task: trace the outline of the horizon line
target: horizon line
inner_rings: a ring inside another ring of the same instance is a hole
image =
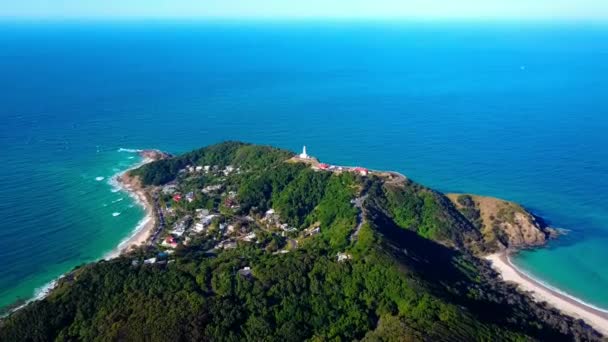
[[[360,17],[354,16],[350,17],[310,16],[277,17],[245,16],[105,16],[65,16],[61,17],[55,16],[6,16],[0,15],[0,21],[23,22],[149,22],[198,22],[202,23],[209,22],[234,22],[238,23],[251,22],[278,22],[282,23],[313,22],[325,22],[329,23],[336,22],[403,23],[491,23],[501,24],[505,23],[520,24],[536,23],[541,24],[577,24],[608,25],[608,20],[601,18],[573,18],[525,17],[506,17],[500,18],[494,17],[490,18],[484,17],[414,17],[402,16],[380,17]]]

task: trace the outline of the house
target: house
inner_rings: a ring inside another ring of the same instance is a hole
[[[345,253],[339,253],[338,252],[337,257],[338,262],[342,262],[348,260],[349,260],[353,257],[349,254]]]
[[[214,218],[220,216],[216,214],[210,214],[212,215],[208,215],[204,217],[203,216],[202,223],[205,227],[206,226],[210,224]]]
[[[177,242],[173,236],[168,236],[163,240],[162,244],[163,246],[172,248],[176,248],[178,243]]]
[[[193,229],[194,231],[199,233],[203,231],[205,227],[202,222],[198,222],[194,225]]]
[[[245,277],[249,277],[252,276],[252,271],[250,267],[248,266],[246,266],[238,271],[239,274]]]
[[[193,192],[190,192],[186,194],[186,200],[190,203],[194,201],[195,197]]]
[[[197,172],[201,172],[203,170],[203,166],[196,166],[195,171]]]
[[[290,226],[286,223],[282,224],[281,223],[280,228],[285,232],[292,232],[297,231],[297,228],[293,227],[288,227]]]
[[[327,170],[329,169],[329,165],[324,163],[319,163],[321,164],[318,164],[317,168],[320,170]]]
[[[205,165],[204,167],[203,165],[204,172],[207,173],[209,172],[211,167],[209,165]]]
[[[162,193],[166,195],[171,195],[175,193],[176,189],[176,185],[172,184],[173,185],[165,185],[162,189]]]
[[[218,185],[210,185],[203,188],[202,191],[203,193],[208,194],[215,192],[223,188],[221,184],[216,184]]]
[[[234,241],[227,240],[220,242],[216,247],[216,248],[221,249],[233,249],[237,247],[237,243]]]
[[[266,211],[264,218],[261,220],[264,222],[266,222],[270,224],[279,224],[280,222],[279,223],[280,218],[279,217],[276,213],[274,209],[268,209],[270,210]]]
[[[311,229],[310,228],[305,231],[305,236],[311,236],[316,235],[320,233],[320,227],[316,227]]]
[[[185,233],[187,226],[187,225],[191,219],[191,217],[190,216],[186,216],[186,217],[175,224],[173,229],[171,233],[176,236],[181,236]]]
[[[359,167],[357,167],[352,170],[353,171],[361,175],[362,176],[367,176],[369,174],[369,170],[365,168]]]
[[[253,241],[256,237],[256,236],[255,232],[252,232],[241,239],[244,241],[250,242]]]
[[[152,264],[156,263],[157,259],[155,258],[152,258],[144,260],[144,264]]]
[[[183,197],[179,194],[175,194],[173,197],[173,200],[176,202],[180,202],[182,198]]]
[[[207,209],[200,208],[195,210],[196,215],[198,218],[202,218],[209,215],[210,211]]]
[[[226,198],[224,202],[224,205],[227,207],[231,208],[236,205],[236,201],[232,198]]]

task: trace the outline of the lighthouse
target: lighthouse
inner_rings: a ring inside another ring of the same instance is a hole
[[[307,153],[307,151],[306,146],[303,146],[303,148],[302,152],[299,156],[299,158],[304,159],[310,159],[310,157]]]

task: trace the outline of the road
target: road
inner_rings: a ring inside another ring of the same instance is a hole
[[[351,242],[355,242],[362,227],[364,222],[364,213],[363,204],[367,198],[369,196],[366,194],[364,195],[359,197],[354,200],[354,204],[355,206],[358,210],[359,211],[357,217],[357,226],[356,226],[354,231],[351,235],[350,240]]]
[[[156,229],[151,238],[150,241],[151,244],[156,244],[161,233],[164,230],[165,226],[165,220],[163,212],[161,208],[160,209],[158,193],[155,193],[151,196],[153,196],[153,202],[154,210],[156,214],[158,219],[158,223]]]

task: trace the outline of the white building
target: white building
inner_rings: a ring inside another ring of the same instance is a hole
[[[300,153],[299,158],[304,159],[310,159],[310,157],[307,153],[307,151],[306,146],[303,146],[303,150],[301,154]]]
[[[350,260],[352,258],[351,255],[344,253],[338,253],[337,256],[338,261],[341,262],[348,260]]]

